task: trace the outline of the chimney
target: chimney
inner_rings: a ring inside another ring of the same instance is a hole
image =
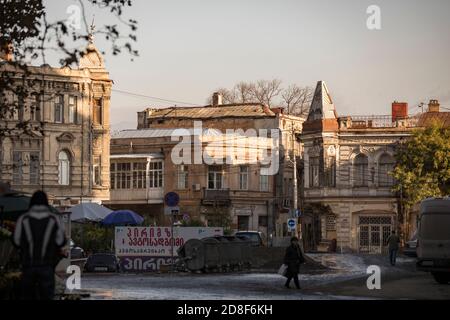
[[[408,103],[404,102],[400,102],[394,101],[392,104],[392,122],[396,122],[398,120],[406,119],[408,116]]]
[[[12,42],[7,38],[4,37],[0,38],[0,60],[9,61],[9,62],[13,61],[13,54],[14,50]]]
[[[440,112],[440,105],[438,101],[439,100],[430,100],[429,104],[428,105],[428,112]]]
[[[220,93],[219,92],[215,92],[213,95],[212,104],[215,108],[216,107],[223,104],[223,95]]]

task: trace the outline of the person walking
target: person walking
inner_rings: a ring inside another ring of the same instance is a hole
[[[396,258],[399,247],[400,240],[398,236],[396,235],[395,231],[392,231],[391,235],[389,236],[387,240],[389,255],[390,262],[392,266],[395,266],[396,262]]]
[[[55,269],[57,264],[61,258],[61,249],[66,243],[64,232],[60,225],[58,217],[51,212],[49,207],[47,195],[41,191],[37,191],[33,195],[30,201],[28,212],[18,218],[13,236],[13,243],[19,250],[21,258],[22,268],[22,298],[28,300],[34,299],[43,300],[51,300],[54,298],[55,286]]]
[[[287,248],[285,253],[284,262],[287,266],[287,271],[286,275],[287,279],[285,285],[286,288],[290,288],[289,286],[292,279],[294,280],[295,285],[298,290],[300,287],[298,276],[300,267],[300,264],[304,262],[303,254],[299,244],[299,241],[297,237],[291,237],[291,245]]]

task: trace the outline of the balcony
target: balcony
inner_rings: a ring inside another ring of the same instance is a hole
[[[202,200],[201,201],[203,205],[212,205],[225,206],[229,205],[231,201],[230,198],[230,189],[211,189],[203,188],[202,196]]]
[[[149,188],[148,190],[144,189],[112,189],[110,192],[110,201],[116,203],[163,203],[164,195],[164,188]]]

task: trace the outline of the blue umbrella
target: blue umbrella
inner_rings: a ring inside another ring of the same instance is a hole
[[[143,223],[144,219],[143,217],[136,213],[130,210],[116,210],[118,211],[114,211],[109,214],[102,220],[102,224],[107,225],[139,225]]]

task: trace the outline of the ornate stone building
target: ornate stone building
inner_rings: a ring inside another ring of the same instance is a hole
[[[425,126],[434,118],[447,119],[450,113],[439,112],[439,104],[436,99],[430,101],[428,112],[408,117],[408,103],[393,102],[392,107],[392,114],[385,116],[344,116],[338,117],[334,103],[325,83],[318,81],[309,115],[303,127],[301,138],[304,148],[304,198],[306,206],[305,211],[310,213],[313,218],[308,222],[310,228],[315,229],[315,239],[322,242],[322,246],[329,246],[332,240],[337,240],[337,250],[349,250],[370,253],[380,253],[385,249],[383,245],[392,230],[399,230],[404,239],[408,239],[415,228],[416,220],[414,215],[403,214],[399,206],[399,195],[391,191],[395,181],[389,173],[394,169],[396,144],[409,136],[414,128]]]
[[[110,133],[109,113],[112,82],[105,67],[103,57],[94,45],[91,37],[85,54],[81,60],[77,69],[72,69],[68,67],[54,68],[48,65],[36,66],[29,66],[25,85],[32,94],[25,97],[19,97],[11,92],[5,92],[5,99],[12,101],[19,101],[16,113],[1,120],[3,125],[12,126],[23,121],[28,121],[40,128],[27,135],[16,132],[0,137],[1,148],[0,163],[1,181],[9,184],[13,190],[30,193],[40,188],[48,193],[54,206],[63,208],[82,202],[100,202],[109,199],[109,159]],[[3,54],[0,63],[0,73],[10,72],[17,84],[22,83],[23,72],[8,61],[14,57]]]

